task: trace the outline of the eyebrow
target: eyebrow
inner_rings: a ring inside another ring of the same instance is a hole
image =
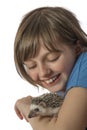
[[[49,51],[42,56],[42,58],[44,58],[53,53],[59,53],[63,51],[59,50],[56,50],[58,51]],[[33,59],[36,57],[31,58],[33,57],[30,58],[27,60],[23,62],[28,62],[26,61],[30,62],[28,61],[32,62],[32,58]],[[27,65],[25,63],[22,64]]]

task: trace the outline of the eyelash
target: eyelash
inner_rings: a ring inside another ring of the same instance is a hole
[[[28,67],[29,71],[31,69],[33,69],[37,66],[35,65],[31,67]]]
[[[49,62],[54,62],[60,57],[55,57],[57,58],[54,58],[51,60],[48,59]]]

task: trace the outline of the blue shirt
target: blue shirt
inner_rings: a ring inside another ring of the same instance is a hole
[[[83,52],[82,55],[81,53],[77,60],[75,64],[69,77],[68,81],[66,85],[66,93],[70,88],[75,87],[80,87],[87,88],[87,52]]]

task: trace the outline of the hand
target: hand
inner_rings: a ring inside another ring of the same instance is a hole
[[[30,96],[28,96],[17,100],[14,107],[16,113],[18,117],[22,120],[23,118],[28,122],[29,122],[28,118],[29,108],[32,97]]]

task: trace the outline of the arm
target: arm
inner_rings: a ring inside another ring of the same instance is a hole
[[[27,116],[26,117],[29,122],[31,125],[33,129],[34,130],[54,130],[52,129],[59,130],[84,130],[85,126],[86,128],[87,114],[87,89],[81,88],[72,88],[67,94],[65,98],[64,102],[59,112],[57,120],[56,118],[47,118],[49,117],[42,118],[38,117],[30,119],[27,118]],[[27,113],[29,111],[25,112]],[[28,114],[24,114],[26,115]]]

